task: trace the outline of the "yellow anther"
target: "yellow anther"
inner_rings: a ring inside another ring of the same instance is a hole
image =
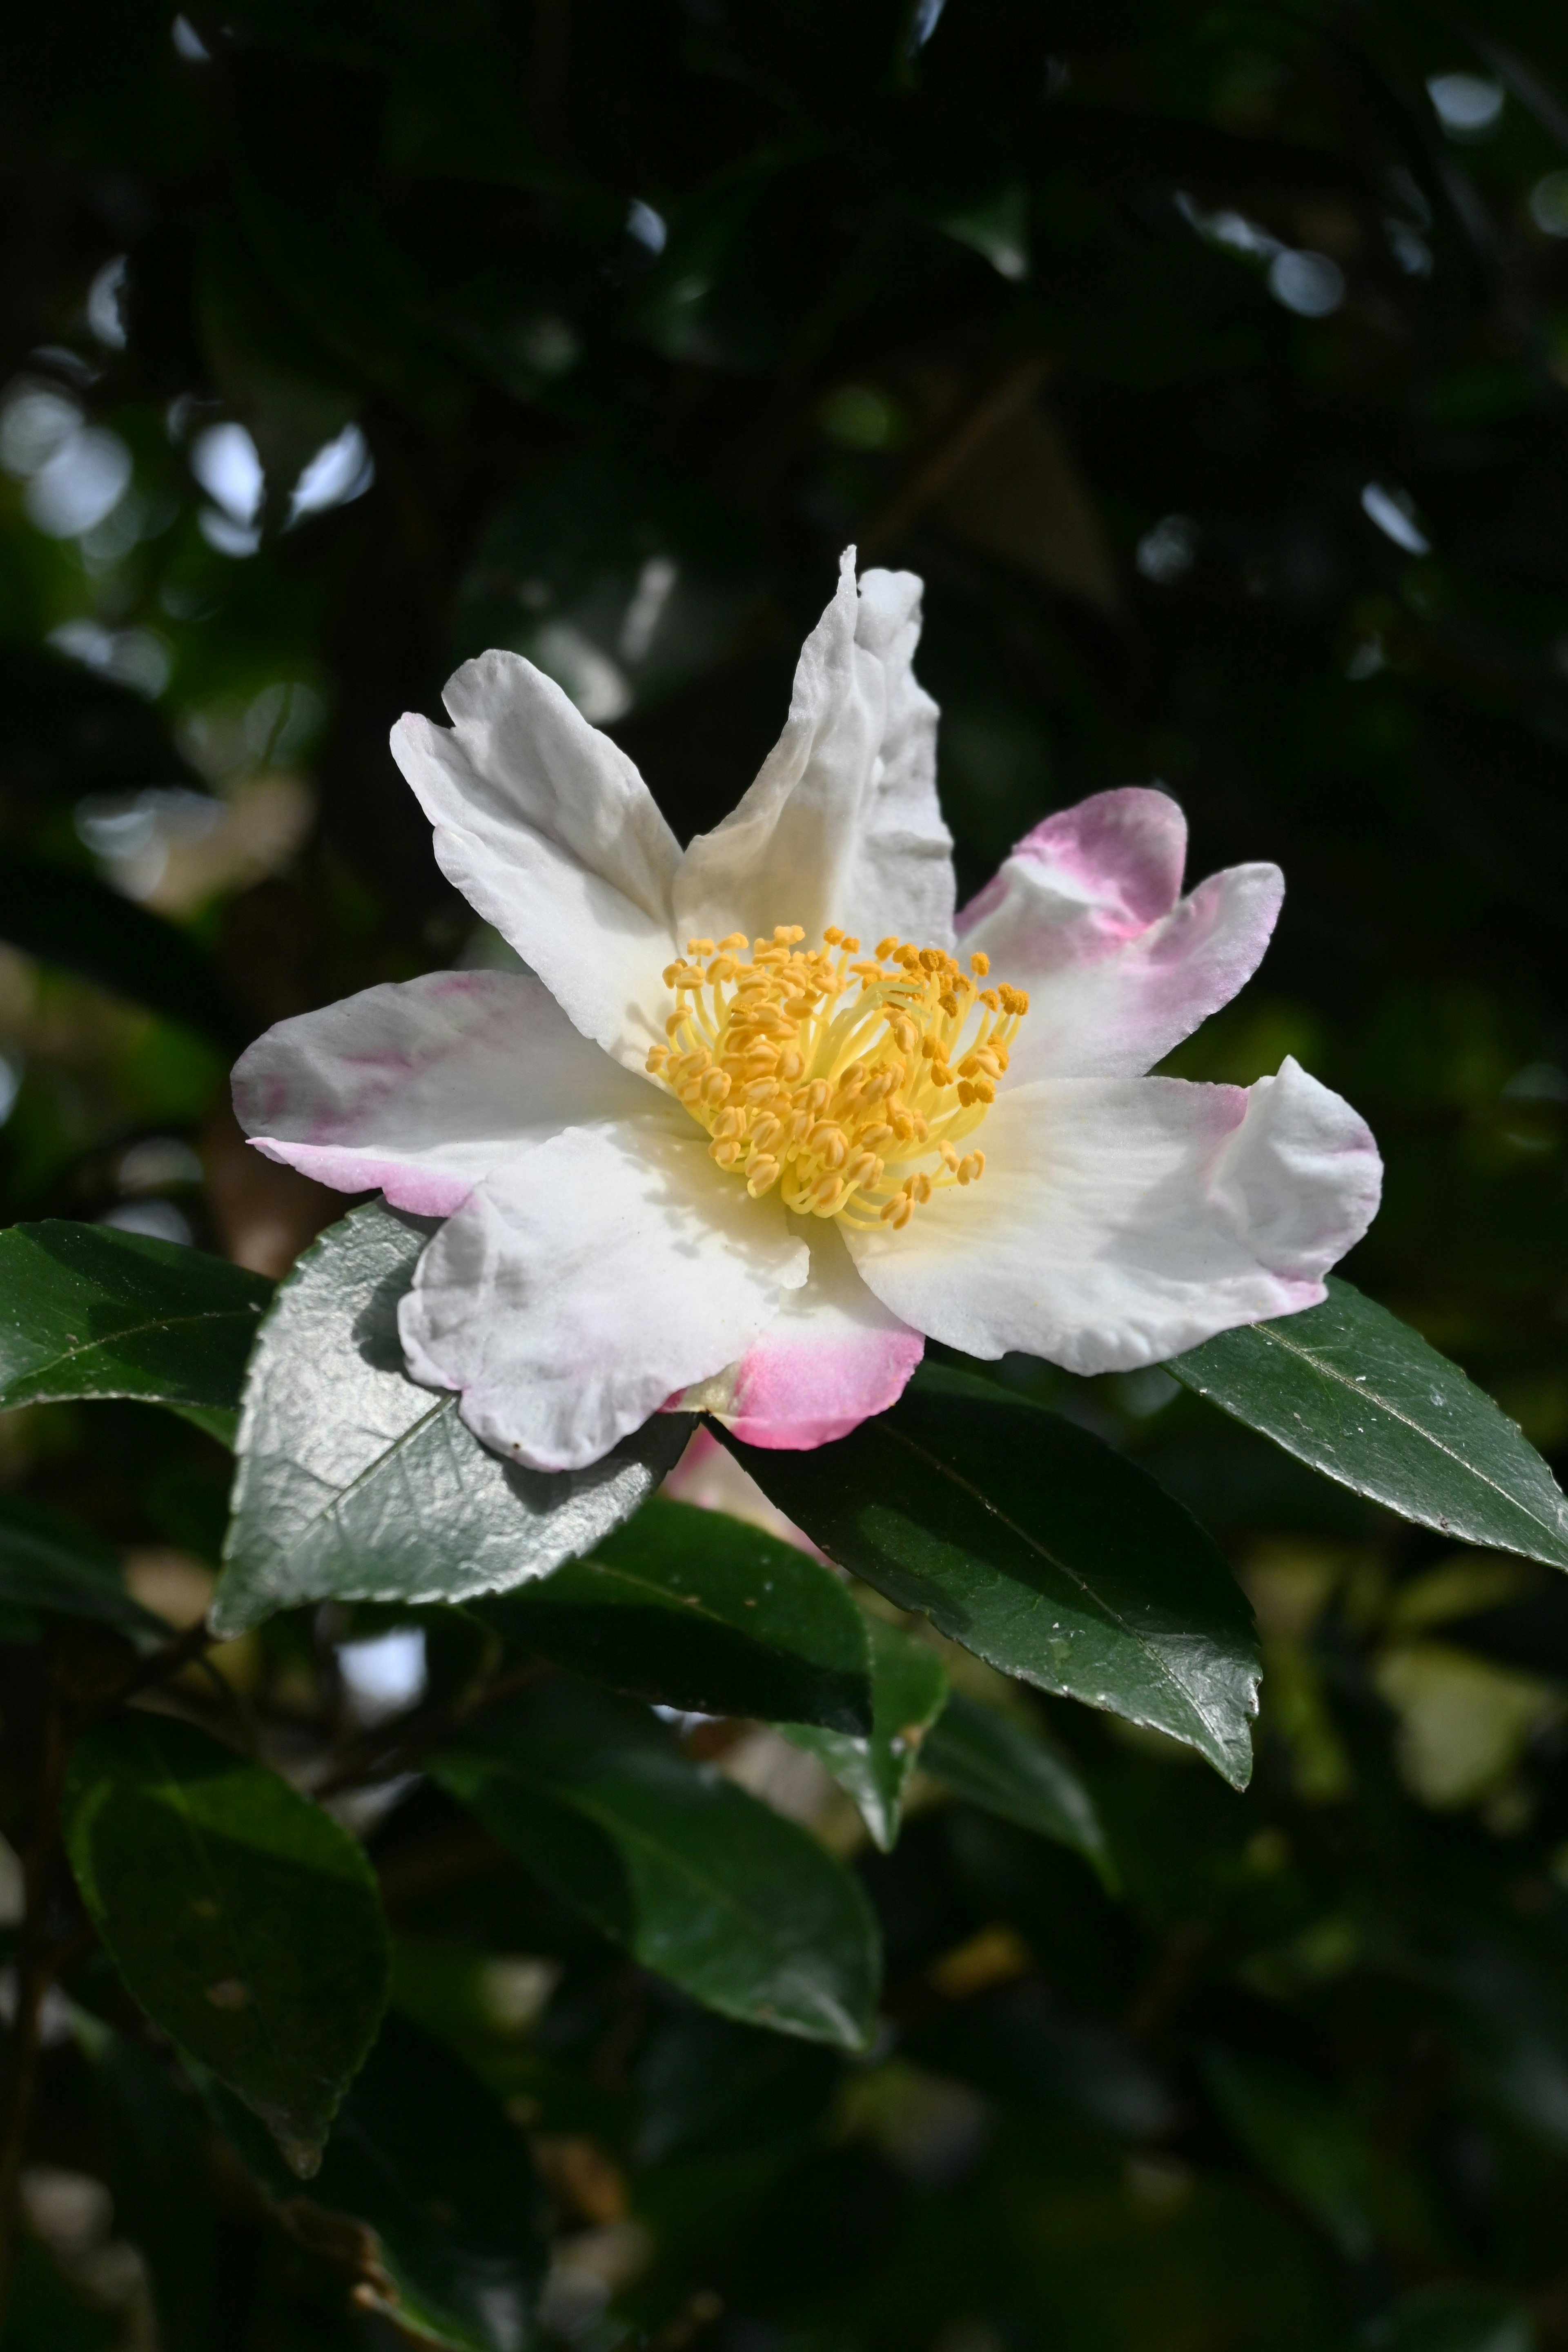
[[[799,927],[776,925],[768,940],[693,938],[663,976],[677,1003],[664,1024],[668,1043],[649,1047],[645,1069],[680,1100],[707,1135],[714,1164],[740,1177],[754,1199],[774,1190],[795,1213],[839,1217],[867,1231],[880,1223],[900,1233],[938,1186],[972,1184],[984,1171],[984,1154],[960,1150],[992,1103],[1028,998],[1006,984],[980,992],[946,950],[884,938],[873,961],[854,961],[860,941],[835,927],[812,947]],[[971,968],[984,977],[986,960],[972,956]]]
[[[990,960],[982,950],[973,952],[969,960],[971,971],[981,977],[986,976],[990,969]]]

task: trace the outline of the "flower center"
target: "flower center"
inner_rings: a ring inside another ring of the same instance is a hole
[[[884,939],[872,959],[858,961],[860,941],[830,926],[823,948],[803,949],[804,930],[781,925],[769,940],[694,940],[662,976],[677,1002],[665,1024],[669,1044],[650,1049],[646,1065],[711,1137],[709,1154],[758,1198],[777,1184],[788,1209],[872,1228],[879,1221],[900,1230],[937,1189],[973,1182],[984,1172],[984,1152],[956,1148],[984,1121],[1029,998],[1010,986],[982,987],[946,952]],[[972,971],[984,981],[989,961],[979,952],[970,958]]]

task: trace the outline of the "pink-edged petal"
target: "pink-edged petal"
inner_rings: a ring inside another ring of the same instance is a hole
[[[826,1556],[770,1500],[736,1457],[705,1427],[698,1428],[675,1467],[665,1479],[660,1492],[671,1499],[724,1513],[795,1547],[822,1561]]]
[[[595,1462],[675,1393],[742,1356],[777,1313],[782,1295],[806,1280],[809,1255],[775,1201],[752,1201],[741,1182],[716,1171],[696,1129],[689,1140],[655,1119],[565,1131],[487,1177],[426,1249],[398,1314],[407,1370],[425,1385],[461,1391],[461,1417],[484,1443],[535,1469],[577,1469]]]
[[[950,942],[954,894],[950,837],[941,814],[935,782],[936,706],[915,681],[912,664],[920,632],[921,583],[912,574],[870,570],[857,583],[852,548],[843,557],[837,592],[802,649],[784,732],[745,796],[718,828],[690,843],[673,886],[677,929],[682,943],[689,935],[766,937],[775,925],[799,923],[812,940],[833,923],[859,935],[868,950],[887,932],[939,947]]]
[[[1175,803],[1159,792],[1132,789],[1102,794],[1048,820],[1027,836],[958,920],[963,945],[989,956],[993,978],[1027,988],[1032,1004],[1013,1049],[1009,1085],[1043,1077],[1131,1076],[1146,1071],[1239,991],[1256,970],[1272,934],[1283,894],[1283,877],[1273,865],[1251,864],[1215,874],[1184,899],[1178,898],[1185,844],[1185,824]]]
[[[537,979],[507,971],[434,973],[408,982],[380,984],[319,1011],[278,1024],[245,1052],[232,1076],[236,1114],[258,1150],[328,1185],[349,1192],[380,1188],[394,1205],[417,1213],[448,1216],[492,1168],[567,1127],[658,1111],[650,1091],[581,1035]]]
[[[1382,1167],[1369,1129],[1352,1108],[1287,1058],[1279,1074],[1246,1089],[1161,1079],[1039,1081],[1001,1095],[983,1130],[988,1166],[978,1184],[940,1192],[900,1234],[847,1233],[847,1242],[867,1285],[910,1326],[979,1358],[1021,1349],[1084,1374],[1131,1369],[1178,1354],[1226,1328],[1291,1313],[1323,1298],[1322,1275],[1362,1236],[1378,1208]]]
[[[541,977],[580,1030],[628,1066],[640,1070],[649,1044],[662,1038],[667,998],[659,976],[674,951],[669,892],[680,851],[632,761],[605,736],[587,723],[558,686],[518,655],[496,651],[463,665],[444,689],[452,730],[406,715],[392,731],[393,752],[435,830],[435,852],[442,871]]]
[[[888,1309],[861,1281],[835,1223],[795,1219],[793,1230],[809,1235],[810,1276],[804,1286],[786,1295],[773,1321],[739,1360],[675,1401],[681,1408],[708,1410],[745,1443],[771,1449],[806,1450],[839,1438],[895,1402],[923,1355],[924,1339]]]
[[[1026,874],[1032,887],[1030,929],[1074,927],[1109,941],[1131,938],[1176,905],[1186,854],[1187,830],[1184,813],[1171,795],[1154,788],[1127,787],[1101,793],[1046,819],[1019,842],[996,876],[958,916],[957,931],[966,945],[978,944],[977,926],[994,918],[1009,900],[1018,868]]]

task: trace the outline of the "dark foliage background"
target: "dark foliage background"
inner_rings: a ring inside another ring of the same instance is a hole
[[[510,645],[543,665],[635,755],[683,838],[730,806],[780,727],[795,655],[847,541],[927,581],[922,676],[942,706],[942,790],[969,887],[1041,814],[1109,784],[1161,779],[1190,814],[1194,868],[1276,857],[1289,895],[1263,977],[1173,1061],[1183,1075],[1250,1080],[1292,1051],[1370,1117],[1388,1159],[1387,1206],[1349,1272],[1468,1367],[1549,1455],[1568,1444],[1565,952],[1568,778],[1568,30],[1545,5],[1184,6],[1168,0],[242,0],[213,11],[58,0],[9,22],[0,81],[0,1215],[105,1218],[280,1272],[342,1203],[244,1152],[226,1104],[232,1050],[269,1022],[373,982],[495,952],[440,878],[385,738],[470,653]],[[1239,1799],[1181,1750],[1058,1703],[1048,1719],[1095,1789],[1121,1876],[1109,1893],[1077,1854],[961,1802],[918,1809],[895,1853],[858,1862],[886,1937],[888,2027],[870,2060],[848,2061],[679,2006],[420,1789],[371,1833],[398,1941],[396,2008],[460,2055],[535,2137],[557,2234],[545,2339],[771,2352],[1300,2352],[1351,2343],[1470,2352],[1568,2344],[1568,1612],[1552,1571],[1450,1547],[1327,1487],[1155,1373],[1084,1384],[1020,1363],[1009,1375],[1146,1460],[1223,1540],[1259,1610],[1268,1668],[1254,1788]],[[191,2294],[159,2311],[171,2352],[393,2342],[346,2299],[353,2249],[280,2226],[210,2150],[125,2177],[79,2033],[47,2050],[27,2254],[6,2346],[146,2342],[145,2294],[115,2247],[182,2247]],[[44,1405],[0,1418],[0,1476],[125,1548],[133,1591],[178,1622],[205,1599],[228,1473],[216,1444],[149,1408]],[[279,1618],[227,1658],[279,1755],[308,1758],[343,1719],[343,1611]],[[5,1653],[5,1737],[26,1721],[26,1650]],[[113,2011],[88,1957],[68,1990]]]

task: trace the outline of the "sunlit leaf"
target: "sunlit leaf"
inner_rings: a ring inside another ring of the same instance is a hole
[[[433,1226],[371,1202],[326,1232],[289,1274],[262,1327],[247,1382],[230,1527],[212,1622],[224,1634],[240,1633],[283,1606],[325,1599],[448,1601],[515,1586],[590,1549],[647,1498],[682,1450],[691,1425],[685,1415],[658,1415],[601,1462],[582,1471],[543,1475],[509,1463],[481,1444],[458,1419],[457,1395],[419,1387],[405,1374],[395,1310]]]
[[[1157,1727],[1196,1748],[1238,1787],[1248,1780],[1258,1664],[1250,1608],[1210,1538],[1150,1476],[1079,1427],[971,1374],[931,1368],[919,1374],[899,1403],[832,1446],[804,1454],[731,1445],[763,1491],[833,1559],[994,1665],[1037,1685]]]
[[[129,1397],[209,1412],[236,1407],[239,1400],[246,1362],[274,1286],[265,1278],[192,1248],[100,1225],[50,1220],[0,1232],[0,1407],[86,1397]]]
[[[1410,1327],[1340,1279],[1330,1277],[1326,1302],[1280,1320],[1224,1333],[1168,1363],[1171,1374],[1325,1475],[1415,1521],[1451,1536],[1568,1568],[1568,1502],[1534,1449],[1492,1400]]]

